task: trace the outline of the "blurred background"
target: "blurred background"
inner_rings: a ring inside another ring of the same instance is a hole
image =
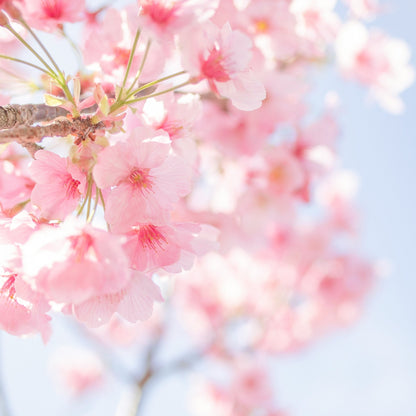
[[[342,131],[340,146],[343,166],[357,173],[361,183],[357,200],[361,217],[361,251],[371,258],[385,260],[391,271],[378,282],[369,298],[361,319],[354,325],[320,339],[305,350],[282,356],[274,361],[273,380],[276,390],[276,401],[292,416],[416,416],[416,201],[416,88],[411,88],[402,95],[407,109],[399,116],[388,115],[374,103],[369,102],[365,91],[357,85],[341,81],[335,71],[329,70],[319,76],[316,89],[310,100],[322,103],[328,89],[338,92],[341,103],[339,114]],[[95,397],[78,402],[70,402],[55,386],[48,372],[48,357],[60,345],[66,343],[73,345],[77,342],[67,322],[57,321],[51,340],[45,347],[39,338],[21,339],[1,333],[0,361],[3,387],[8,397],[13,416],[40,415],[115,415],[116,400],[122,395],[126,387],[114,380],[109,380]],[[192,373],[166,378],[151,390],[143,405],[141,415],[187,415],[185,399],[186,384]],[[408,0],[396,0],[390,2],[386,13],[379,16],[373,23],[395,37],[403,38],[416,50],[416,32],[415,27],[416,3]]]

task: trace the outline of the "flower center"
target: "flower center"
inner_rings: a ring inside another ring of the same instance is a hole
[[[276,184],[281,183],[286,179],[286,174],[285,169],[283,166],[279,165],[277,165],[270,170],[269,175],[269,179],[271,182]]]
[[[225,82],[230,79],[229,75],[224,67],[224,57],[219,49],[214,48],[210,53],[207,59],[201,62],[201,70],[203,74],[206,78],[214,80],[220,82]]]
[[[173,2],[164,2],[168,4],[164,4],[158,3],[153,0],[147,1],[142,1],[142,14],[147,15],[157,24],[164,24],[168,22],[174,15],[177,8]]]
[[[266,19],[262,19],[254,22],[255,32],[258,34],[262,33],[266,33],[269,29],[269,24]]]
[[[62,0],[43,0],[42,3],[42,8],[46,16],[53,19],[58,19],[62,17],[63,13],[63,5],[61,1]]]
[[[152,186],[151,176],[149,174],[149,169],[141,169],[135,168],[135,169],[131,171],[128,177],[128,182],[137,188],[146,189],[150,190]]]
[[[155,251],[164,250],[164,245],[168,244],[168,242],[164,235],[160,232],[156,226],[150,224],[148,225],[140,226],[139,230],[137,231],[137,235],[140,242],[143,247],[147,249],[151,249]]]
[[[75,199],[79,197],[80,193],[78,189],[79,184],[80,186],[80,181],[76,180],[71,177],[65,182],[65,194],[67,199]]]

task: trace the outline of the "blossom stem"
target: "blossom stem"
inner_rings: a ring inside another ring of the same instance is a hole
[[[102,192],[100,188],[97,188],[99,195],[99,197],[101,201],[104,211],[105,209],[105,203]]]
[[[21,16],[19,20],[24,27],[25,27],[35,40],[45,53],[56,70],[57,70],[58,74],[62,74],[62,72],[57,64],[45,46],[41,41],[36,34],[23,18]]]
[[[126,104],[130,104],[144,100],[150,98],[158,96],[169,92],[174,91],[189,84],[190,83],[189,80],[185,82],[181,84],[180,84],[168,89],[155,93],[145,96],[132,100],[127,101]]]
[[[78,210],[76,215],[79,216],[82,212],[86,204],[89,194],[89,182],[88,185],[87,192],[84,198],[83,202]]]
[[[151,41],[149,40],[146,45],[146,47],[140,66],[138,71],[131,85],[128,89],[126,93],[127,96],[129,96],[129,94],[132,89],[139,79],[140,76],[143,70],[147,58],[151,43]]]
[[[189,80],[185,83],[168,90],[163,91],[154,95],[149,95],[143,96],[139,99],[133,100],[129,100],[130,97],[134,96],[140,92],[145,90],[159,83],[180,75],[187,73],[184,71],[180,71],[180,72],[173,74],[142,85],[138,88],[130,93],[122,100],[118,100],[114,103],[112,105],[110,109],[110,114],[113,113],[124,105],[129,104],[149,98],[153,96],[160,95],[180,87],[188,84]]]
[[[88,178],[88,180],[87,191],[83,202],[81,206],[77,212],[77,216],[79,216],[82,212],[83,211],[86,204],[88,203],[87,214],[87,219],[89,216],[91,202],[91,198],[93,182],[93,181],[90,175]]]
[[[44,66],[53,78],[57,80],[58,76],[50,65],[33,49],[31,45],[27,42],[14,30],[10,24],[8,24],[5,27],[29,50]]]
[[[186,74],[186,71],[182,71],[175,73],[158,79],[154,81],[144,84],[135,90],[131,92],[127,95],[127,99],[132,96],[133,96],[139,92],[155,85],[175,77]]]
[[[130,53],[127,66],[122,85],[119,95],[122,100],[123,98],[123,94],[122,94],[126,84],[127,80],[131,67],[133,59],[137,46],[137,45],[141,32],[139,27],[136,32],[132,47]]]
[[[96,186],[95,191],[95,200],[93,208],[90,215],[89,215],[87,219],[87,223],[91,223],[92,219],[93,221],[94,215],[95,215],[99,200],[100,200],[98,188]]]
[[[88,199],[87,206],[87,211],[86,215],[87,219],[87,222],[89,222],[88,220],[90,217],[91,204],[92,198],[92,181],[91,183],[91,188]]]
[[[63,26],[60,30],[60,32],[62,35],[68,42],[71,47],[74,51],[80,66],[82,67],[83,65],[82,54],[80,50],[74,41],[68,34],[64,29]]]
[[[5,26],[26,48],[44,65],[47,70],[46,72],[60,85],[64,92],[68,100],[76,107],[75,101],[68,87],[63,73],[60,69],[47,50],[40,40],[32,30],[29,25],[24,23],[23,19],[21,19],[22,24],[26,27],[34,38],[44,51],[48,57],[51,61],[53,66],[56,68],[57,72],[36,52],[29,43],[24,40],[12,27],[9,23]],[[76,112],[74,116],[80,115]]]
[[[0,58],[9,60],[24,64],[28,66],[32,67],[41,71],[49,75],[51,75],[51,73],[43,68],[41,67],[21,59],[11,57],[6,55],[1,55],[0,53]]]

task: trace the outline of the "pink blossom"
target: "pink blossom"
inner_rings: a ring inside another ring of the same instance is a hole
[[[12,273],[16,273],[21,271],[22,262],[21,253],[21,247],[38,227],[36,220],[25,211],[22,211],[11,218],[0,213],[0,266]]]
[[[261,408],[268,407],[273,396],[269,378],[266,369],[257,362],[255,363],[245,358],[241,357],[235,364],[234,375],[234,379],[231,385],[231,393],[237,402],[245,407],[252,408]]]
[[[317,198],[320,203],[328,209],[328,221],[337,229],[346,231],[355,234],[357,227],[358,217],[357,212],[352,202],[356,194],[359,182],[355,174],[349,171],[339,171],[326,178],[320,185],[317,190]]]
[[[163,332],[163,325],[165,317],[164,303],[155,303],[153,306],[153,311],[151,317],[145,321],[138,321],[134,323],[129,322],[122,318],[118,314],[114,314],[108,323],[94,329],[93,332],[97,337],[105,343],[111,345],[116,345],[122,347],[127,347],[135,345],[145,345],[155,337],[160,336]]]
[[[130,266],[140,271],[151,271],[158,268],[162,268],[170,272],[178,272],[192,268],[192,266],[196,255],[200,255],[209,250],[213,246],[208,241],[204,241],[202,237],[198,235],[201,231],[201,227],[196,224],[173,224],[156,226],[152,224],[140,224],[133,227],[126,235],[126,241],[123,247],[130,260]]]
[[[9,333],[18,336],[31,334],[39,332],[42,336],[44,343],[48,340],[51,333],[50,323],[49,322],[51,318],[45,313],[49,311],[50,307],[42,295],[31,290],[18,274],[12,272],[6,269],[0,269],[0,276],[1,285],[0,290],[0,327]]]
[[[312,293],[316,294],[316,302],[325,309],[321,312],[330,320],[343,322],[347,323],[356,318],[363,297],[368,291],[372,284],[374,277],[374,270],[368,263],[352,256],[338,256],[315,262],[302,279],[302,289],[308,293]],[[333,313],[328,313],[328,308]]]
[[[319,54],[319,47],[326,47],[325,43],[333,41],[340,25],[339,19],[334,10],[337,0],[295,0],[291,2],[290,10],[296,16],[298,20],[296,28],[297,33],[304,38],[313,42],[318,50]]]
[[[211,23],[203,26],[202,30],[192,35],[188,33],[182,37],[182,55],[184,68],[198,80],[206,79],[214,92],[231,99],[233,105],[242,110],[249,111],[259,108],[266,95],[264,87],[256,74],[250,70],[251,51],[252,43],[249,37],[237,30],[232,30],[229,24],[225,24],[221,29]]]
[[[85,8],[85,0],[24,0],[23,12],[29,24],[38,29],[51,31],[66,22],[75,22],[82,19]]]
[[[177,98],[172,94],[166,94],[159,98],[151,98],[146,101],[143,107],[143,113],[141,116],[145,122],[156,130],[160,129],[166,131],[173,143],[178,139],[188,138],[192,137],[193,126],[201,115],[201,104],[199,98],[196,94],[185,94]]]
[[[137,18],[132,19],[133,13],[129,8],[120,10],[109,8],[105,12],[103,22],[99,25],[92,26],[85,36],[85,41],[83,45],[83,53],[86,64],[96,68],[98,63],[99,68],[107,75],[106,79],[112,82],[115,80],[118,84],[123,80],[124,74],[130,55],[130,51],[138,24]],[[146,59],[146,63],[141,74],[141,81],[154,80],[160,73],[163,69],[166,56],[162,51],[161,46],[153,42]],[[134,77],[139,67],[145,51],[147,38],[143,33],[133,58],[130,76]],[[114,30],[115,27],[120,28],[120,30]]]
[[[260,187],[269,189],[273,194],[277,195],[293,193],[301,188],[305,180],[305,176],[301,165],[299,161],[287,148],[280,146],[281,147],[270,149],[264,154],[264,158],[255,161],[253,165],[258,165],[258,168],[254,167],[248,175],[249,181],[256,181]]]
[[[379,0],[343,0],[349,6],[350,10],[354,16],[360,19],[368,19],[373,17],[380,12],[382,8],[379,3]]]
[[[26,176],[19,167],[14,165],[7,161],[0,162],[0,202],[2,210],[7,212],[12,215],[18,212],[19,204],[30,199],[30,195],[32,191],[34,184],[30,177]]]
[[[140,11],[139,20],[141,25],[152,33],[158,40],[167,41],[171,40],[169,38],[190,26],[193,26],[207,19],[213,15],[218,5],[219,0],[138,0]]]
[[[32,192],[31,199],[32,203],[40,208],[42,216],[49,219],[63,219],[77,207],[80,198],[85,191],[86,185],[86,176],[79,167],[71,163],[70,158],[63,158],[51,152],[44,150],[36,152],[35,158],[30,168],[30,172],[36,184]]]
[[[194,386],[191,396],[191,401],[190,405],[192,412],[196,416],[209,416],[213,415],[220,416],[236,416],[233,411],[233,401],[231,395],[224,389],[207,382],[205,383],[200,383],[196,386]]]
[[[14,52],[21,49],[21,45],[14,35],[4,28],[0,28],[0,53],[10,55]],[[21,35],[25,34],[24,33],[24,29],[18,26],[13,25],[14,29]],[[2,62],[2,66],[8,66],[8,62]],[[7,104],[7,102],[3,102],[5,97],[2,97],[2,105]],[[3,7],[8,5],[6,3]]]
[[[104,368],[103,364],[96,354],[86,350],[76,348],[64,347],[56,351],[52,357],[50,363],[50,370],[53,376],[71,395],[76,396],[86,393],[98,387],[102,384],[104,376]]]
[[[167,136],[161,132],[151,132],[141,129],[136,129],[129,133],[127,140],[106,148],[98,154],[98,161],[93,172],[94,178],[98,186],[103,189],[111,187],[106,201],[105,218],[115,232],[122,232],[137,223],[146,223],[159,224],[168,222],[170,212],[181,197],[189,192],[191,171],[189,166],[180,158],[170,153],[172,147],[166,142]]]
[[[245,155],[252,155],[263,146],[280,123],[294,123],[305,113],[305,106],[302,100],[308,89],[305,81],[303,72],[297,68],[296,70],[281,72],[271,71],[263,72],[259,75],[267,90],[267,97],[259,109],[248,112],[239,110],[233,106],[229,106],[225,109],[220,107],[217,103],[206,100],[203,103],[203,115],[196,125],[199,134],[206,142],[215,143],[217,148],[228,155],[236,156]],[[214,120],[207,124],[206,120]]]
[[[410,54],[409,47],[404,41],[392,38],[376,30],[370,31],[362,24],[353,20],[344,25],[340,32],[335,45],[338,63],[343,72],[349,77],[369,86],[372,94],[381,105],[389,111],[395,113],[402,112],[403,104],[398,95],[414,81],[414,70],[409,66]]]
[[[263,259],[257,259],[242,249],[233,249],[225,257],[215,253],[209,253],[200,259],[194,268],[187,272],[177,280],[176,301],[181,312],[181,316],[189,330],[199,335],[206,335],[218,330],[232,317],[236,317],[248,310],[253,314],[252,304],[256,298],[254,290],[259,290],[260,282],[269,281],[271,274],[271,265]],[[273,296],[274,293],[264,291],[262,296]]]
[[[296,31],[297,24],[295,15],[291,11],[291,1],[281,0],[257,0],[250,2],[248,6],[244,11],[243,20],[241,23],[252,36],[255,44],[263,53],[267,57],[271,56],[279,61],[291,60],[295,55],[303,55],[307,56],[316,52],[314,45],[302,38]]]
[[[168,93],[159,98],[151,98],[146,100],[140,115],[140,120],[142,124],[149,126],[156,130],[163,130],[168,133],[171,140],[172,147],[175,153],[187,160],[190,165],[195,165],[198,155],[197,148],[194,139],[195,134],[194,129],[195,122],[201,117],[202,106],[198,95],[194,94],[184,94],[177,98],[172,93]],[[136,116],[126,120],[126,126],[137,126],[139,123],[139,118]]]
[[[119,291],[98,296],[94,296],[84,302],[73,305],[72,310],[75,317],[80,321],[93,328],[106,324],[115,313],[130,322],[134,323],[140,320],[148,320],[151,316],[154,302],[159,301],[163,301],[159,288],[148,276],[142,273],[132,271],[129,283]]]
[[[122,249],[119,237],[88,225],[82,225],[72,220],[68,220],[58,228],[45,226],[36,231],[23,246],[23,269],[25,273],[24,278],[34,289],[45,294],[47,298],[56,302],[82,302],[92,296],[115,292],[125,286],[130,277],[127,260]]]

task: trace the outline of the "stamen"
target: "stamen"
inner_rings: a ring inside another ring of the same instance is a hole
[[[74,199],[79,197],[80,194],[78,188],[80,181],[76,180],[71,177],[66,181],[65,186],[65,190],[66,198],[70,199]]]
[[[128,181],[133,185],[139,188],[143,189],[147,189],[151,190],[152,184],[151,178],[149,174],[149,169],[139,169],[135,168],[137,169],[132,170],[128,177]]]
[[[266,33],[269,29],[269,24],[264,18],[263,20],[259,20],[255,21],[254,25],[255,27],[256,33]]]
[[[63,11],[63,5],[61,0],[43,0],[42,2],[42,6],[43,10],[47,16],[54,19],[58,19],[62,17]]]
[[[201,69],[202,73],[204,74],[206,78],[212,79],[219,82],[225,82],[231,79],[230,78],[229,75],[224,67],[224,57],[219,49],[215,48],[210,52],[210,54],[206,60],[202,62]]]
[[[16,276],[18,276],[15,274],[7,275],[3,277],[8,277],[8,278],[0,290],[1,293],[9,292],[10,294],[13,290],[13,295],[15,292],[14,285]]]
[[[159,24],[165,24],[173,17],[175,13],[177,8],[173,2],[170,4],[160,4],[153,1],[149,1],[142,4],[142,9],[141,13],[144,15],[148,15],[155,22]]]
[[[168,242],[164,235],[160,232],[156,226],[149,224],[151,225],[140,226],[138,233],[138,238],[144,248],[151,249],[155,251],[164,250],[164,246],[169,243]]]

